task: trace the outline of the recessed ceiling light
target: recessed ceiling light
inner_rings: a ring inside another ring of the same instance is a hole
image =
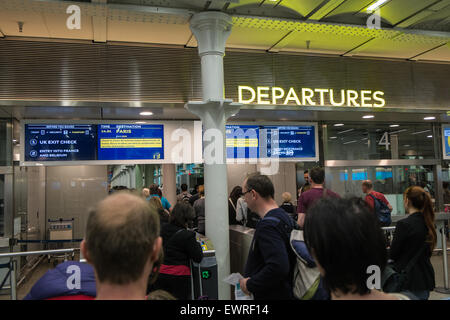
[[[344,125],[343,123],[337,123],[339,124],[334,124],[335,127],[345,126]]]
[[[144,121],[139,121],[135,122],[135,124],[146,124],[146,122]]]
[[[337,137],[336,136],[332,136],[332,137],[329,138],[331,139],[336,139]]]
[[[153,115],[153,112],[145,111],[144,112],[140,112],[140,115],[144,116],[148,116]]]
[[[408,144],[404,145],[404,147],[411,147],[409,146],[411,145]]]
[[[429,117],[424,117],[424,120],[433,120],[437,119],[433,116],[427,116]]]
[[[399,126],[398,124],[393,124],[389,126],[392,128],[396,127],[400,127]]]
[[[428,135],[427,138],[432,138],[433,136],[432,135]]]
[[[374,118],[374,115],[365,115],[361,118],[365,119],[369,119]]]

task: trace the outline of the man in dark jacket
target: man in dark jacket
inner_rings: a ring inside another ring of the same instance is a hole
[[[257,224],[254,236],[249,253],[244,276],[245,278],[240,280],[240,285],[245,294],[253,293],[255,300],[267,299],[271,300],[280,299],[287,300],[293,298],[292,289],[292,273],[295,261],[295,257],[289,245],[289,235],[293,227],[293,222],[285,211],[279,208],[277,204],[274,200],[274,188],[272,183],[268,177],[260,174],[253,174],[246,179],[243,184],[243,193],[249,209],[257,213],[261,217],[261,221]]]

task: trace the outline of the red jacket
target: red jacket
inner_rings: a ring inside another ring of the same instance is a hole
[[[376,198],[383,202],[388,206],[390,205],[389,203],[383,194],[379,192],[373,191],[371,191],[365,198],[366,203],[369,205],[373,213],[375,209],[374,206],[374,199],[370,196],[368,195],[370,194]]]

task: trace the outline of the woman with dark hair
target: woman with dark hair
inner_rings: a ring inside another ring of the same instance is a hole
[[[237,206],[237,202],[240,197],[241,197],[242,193],[242,187],[240,186],[235,186],[231,192],[228,201],[229,226],[230,225],[235,225],[239,224],[237,220],[236,221]]]
[[[203,257],[201,245],[196,241],[196,237],[194,232],[187,230],[188,226],[195,217],[195,212],[190,204],[183,202],[179,202],[174,207],[171,213],[169,223],[161,225],[161,236],[163,239],[164,261],[160,268],[158,278],[151,291],[161,289],[170,293],[180,300],[187,300],[191,298],[191,282],[190,259],[199,264]]]
[[[404,206],[408,217],[399,221],[398,220],[390,251],[390,257],[394,262],[394,267],[397,271],[404,270],[411,260],[416,259],[407,276],[408,279],[403,289],[411,292],[420,299],[427,300],[430,292],[435,289],[435,279],[434,270],[430,260],[432,252],[436,245],[437,239],[434,222],[435,216],[430,195],[422,188],[417,186],[413,186],[406,189],[404,193]]]
[[[305,217],[304,232],[305,243],[316,263],[322,277],[325,289],[329,291],[332,300],[408,300],[406,296],[399,294],[388,294],[369,287],[368,283],[372,284],[369,278],[374,274],[367,271],[375,266],[380,269],[380,276],[387,263],[387,252],[383,233],[378,223],[376,216],[371,213],[363,200],[359,198],[353,198],[343,199],[327,197],[317,201],[314,206],[309,209]]]

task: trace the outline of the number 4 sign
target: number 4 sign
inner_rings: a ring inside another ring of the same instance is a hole
[[[390,144],[389,140],[389,136],[388,132],[385,132],[381,138],[378,144],[380,145],[384,145],[386,146],[386,150],[389,150],[389,146]]]

